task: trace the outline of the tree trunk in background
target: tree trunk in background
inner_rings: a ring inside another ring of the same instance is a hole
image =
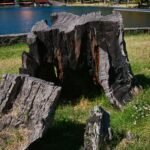
[[[53,20],[53,24],[51,28],[43,21],[37,23],[32,29],[31,34],[30,32],[27,39],[30,49],[29,53],[24,52],[22,56],[22,67],[20,70],[21,73],[26,73],[32,76],[40,78],[45,80],[50,81],[61,84],[63,89],[63,84],[68,84],[71,90],[73,86],[73,82],[67,83],[71,79],[76,83],[87,78],[97,84],[102,86],[111,104],[112,104],[120,108],[127,102],[129,101],[133,94],[135,94],[138,90],[138,88],[131,70],[127,54],[126,47],[124,39],[124,32],[123,27],[122,18],[120,14],[112,14],[107,16],[103,16],[98,12],[96,13],[90,13],[86,15],[79,16],[68,13],[56,13],[52,15]],[[78,79],[74,80],[76,75],[78,75]]]
[[[6,75],[0,85],[0,129],[1,133],[5,133],[5,137],[7,137],[7,133],[10,129],[10,135],[12,131],[13,132],[12,128],[17,130],[17,131],[26,139],[20,144],[18,149],[26,149],[33,142],[38,139],[42,137],[52,123],[54,113],[61,88],[57,86],[54,86],[54,84],[46,81],[31,77],[23,75]],[[0,136],[0,141],[2,141],[1,137]],[[12,133],[12,135],[14,134],[16,133]],[[5,140],[7,139],[2,139]]]

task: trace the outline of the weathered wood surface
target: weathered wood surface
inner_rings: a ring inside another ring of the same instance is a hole
[[[112,132],[110,126],[110,117],[108,113],[102,108],[98,106],[96,106],[91,110],[89,119],[87,121],[86,127],[84,135],[84,150],[105,150],[109,149],[108,141],[111,141],[112,139]]]
[[[113,14],[106,16],[101,16],[100,12],[95,13],[91,13],[84,15],[80,16],[74,15],[70,13],[56,13],[52,15],[53,20],[53,24],[51,28],[43,21],[37,23],[33,28],[27,39],[30,49],[29,53],[24,52],[22,56],[22,67],[20,70],[21,73],[26,73],[32,76],[40,78],[49,81],[58,82],[62,85],[66,83],[70,77],[69,78],[68,74],[72,73],[72,77],[80,72],[85,73],[79,78],[86,78],[87,75],[91,81],[92,80],[97,84],[102,86],[111,104],[112,104],[120,108],[138,91],[134,77],[131,70],[127,54],[125,41],[124,40],[124,30],[123,26],[122,17],[118,14]],[[73,84],[69,83],[70,89]]]
[[[26,131],[27,132],[23,133],[26,139],[26,141],[24,141],[19,149],[25,149],[33,142],[39,138],[41,138],[50,126],[52,122],[53,116],[61,88],[57,86],[54,86],[54,84],[49,82],[32,77],[27,76],[23,75],[7,75],[5,76],[4,76],[3,80],[0,85],[0,131],[3,131],[7,129],[14,128],[21,129]]]

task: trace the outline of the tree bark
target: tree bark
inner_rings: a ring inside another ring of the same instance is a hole
[[[54,113],[61,88],[49,82],[35,78],[23,75],[6,75],[0,85],[0,131],[3,131],[7,129],[13,128],[22,129],[22,131],[26,130],[27,131],[22,133],[25,137],[26,139],[20,147],[20,149],[25,149],[33,142],[39,138],[41,138],[52,123]]]
[[[102,108],[98,106],[96,106],[91,110],[89,119],[87,120],[86,127],[84,135],[84,150],[105,150],[110,149],[108,144],[112,139],[112,132],[110,126],[110,117],[108,113]]]

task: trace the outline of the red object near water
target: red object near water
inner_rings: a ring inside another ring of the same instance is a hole
[[[47,0],[35,0],[35,3],[46,4],[44,3],[49,3],[49,1]]]
[[[32,2],[26,1],[22,1],[24,2],[19,2],[17,3],[21,6],[33,6],[33,2],[31,1]]]

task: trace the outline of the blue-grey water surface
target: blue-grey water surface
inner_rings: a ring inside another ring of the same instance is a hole
[[[50,14],[54,12],[70,12],[79,15],[86,13],[97,11],[101,11],[103,15],[106,15],[111,13],[113,9],[114,8],[98,7],[64,7],[66,6],[60,7],[56,7],[53,6],[49,7],[6,7],[0,8],[0,35],[4,34],[23,33],[29,32],[34,24],[38,21],[44,19],[48,20],[48,24],[51,25]],[[124,19],[124,23],[125,27],[137,27],[150,26],[150,16],[150,11],[148,12],[130,12],[130,14],[126,12],[123,12],[122,14]]]

